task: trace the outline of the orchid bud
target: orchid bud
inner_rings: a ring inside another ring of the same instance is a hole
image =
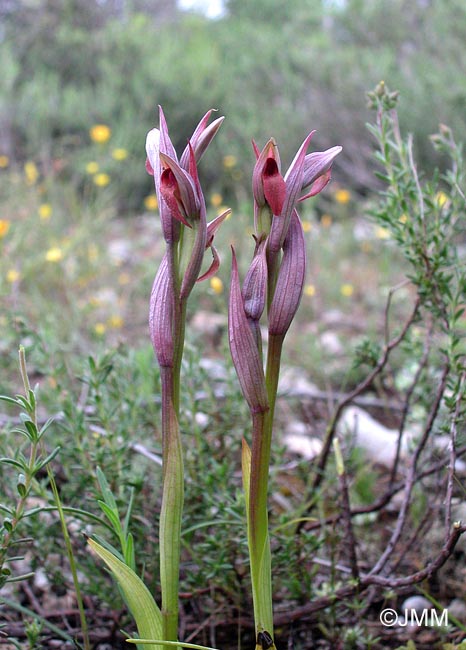
[[[232,248],[232,262],[231,283],[229,303],[229,320],[228,324],[230,351],[243,394],[252,413],[265,412],[269,409],[264,372],[257,344],[248,322],[244,308],[235,253]]]
[[[169,367],[173,366],[174,353],[173,332],[174,308],[174,293],[172,279],[170,275],[167,254],[163,258],[153,284],[150,301],[149,324],[150,336],[158,362],[161,367]]]
[[[266,248],[266,240],[265,237],[256,245],[256,250],[254,256],[244,280],[242,293],[245,315],[252,320],[257,321],[261,318],[265,305],[267,289],[267,271]]]
[[[269,334],[284,336],[288,330],[299,305],[304,284],[306,267],[306,250],[303,229],[297,211],[294,210],[291,219],[290,224],[283,248],[283,256],[279,270],[273,298],[269,312]]]
[[[260,326],[259,322],[265,306],[267,291],[268,270],[266,252],[266,236],[256,244],[256,250],[254,256],[244,280],[242,294],[245,313],[247,317],[259,350],[261,350],[262,344]]]
[[[322,152],[312,152],[305,157],[304,170],[302,186],[302,190],[312,185],[311,192],[305,196],[301,197],[300,201],[313,196],[323,189],[326,183],[317,190],[319,191],[313,191],[318,187],[317,182],[320,178],[325,177],[327,173],[329,173],[334,160],[336,157],[342,150],[342,146],[336,146]],[[329,177],[328,175],[327,180],[328,183]]]
[[[218,118],[208,126],[208,122],[213,110],[209,110],[199,123],[190,139],[190,143],[194,151],[196,162],[198,163],[206,150],[218,131],[225,117]],[[189,145],[187,145],[181,157],[180,162],[181,167],[187,169],[189,161]]]

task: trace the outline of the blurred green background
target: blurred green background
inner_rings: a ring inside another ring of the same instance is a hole
[[[98,162],[101,184],[119,178],[113,189],[119,213],[141,210],[151,185],[143,171],[145,134],[157,121],[157,104],[163,105],[176,146],[183,148],[196,121],[211,106],[228,116],[213,152],[203,162],[204,187],[233,200],[249,189],[253,158],[250,142],[253,137],[261,145],[272,135],[277,139],[286,162],[310,129],[318,129],[313,144],[315,150],[343,144],[345,154],[339,158],[334,177],[348,187],[364,193],[374,185],[371,139],[364,126],[368,118],[364,93],[382,79],[402,93],[400,116],[403,130],[414,133],[420,166],[427,169],[438,163],[426,137],[442,122],[450,125],[460,141],[466,132],[466,6],[463,0],[253,0],[226,0],[219,16],[208,19],[209,2],[197,2],[197,11],[182,10],[175,0],[0,0],[0,165],[21,166],[28,160],[34,161],[40,173],[67,178],[79,187],[84,184],[88,162]],[[91,140],[88,129],[102,123],[112,131],[107,147]],[[227,163],[220,180],[218,168]]]

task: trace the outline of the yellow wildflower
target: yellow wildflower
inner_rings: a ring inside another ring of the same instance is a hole
[[[406,214],[402,214],[399,219],[399,222],[403,224],[405,224],[408,220],[408,216]]]
[[[321,226],[325,228],[327,228],[331,226],[333,220],[331,215],[327,214],[323,214],[321,218]]]
[[[363,242],[362,240],[360,247],[362,252],[366,254],[372,252],[373,248],[372,244],[369,241],[365,240]]]
[[[342,296],[346,297],[350,297],[352,296],[354,292],[354,288],[352,284],[346,283],[341,286],[340,289]]]
[[[146,209],[150,211],[154,211],[157,210],[158,206],[158,202],[156,194],[151,194],[147,196],[146,196],[144,200],[144,205]]]
[[[93,181],[95,185],[99,187],[103,187],[107,186],[110,182],[110,177],[108,174],[104,173],[98,173],[93,177]]]
[[[222,205],[223,199],[222,195],[217,192],[212,194],[210,198],[210,202],[213,207],[218,207]]]
[[[50,219],[52,212],[52,207],[49,203],[44,203],[40,205],[39,204],[38,213],[41,221],[47,221]]]
[[[111,129],[107,125],[101,124],[93,125],[89,131],[90,138],[93,142],[101,144],[106,143],[110,139],[111,135]]]
[[[118,315],[112,315],[108,320],[107,322],[109,327],[116,329],[120,329],[123,326],[124,322],[122,317]]]
[[[311,284],[307,284],[304,289],[304,292],[306,296],[313,297],[316,293],[316,288],[315,286]]]
[[[310,232],[312,228],[312,225],[310,221],[305,220],[305,221],[302,222],[303,231],[306,233],[306,232]]]
[[[225,155],[223,158],[223,164],[224,168],[229,169],[230,169],[236,166],[237,162],[237,158],[233,155],[229,154],[230,155]]]
[[[9,283],[13,283],[17,282],[20,278],[21,276],[19,272],[15,269],[9,269],[6,275],[6,278]]]
[[[58,247],[51,247],[46,253],[45,258],[47,262],[55,263],[61,261],[64,257],[62,249]]]
[[[36,165],[33,161],[27,161],[24,166],[24,171],[26,178],[26,180],[29,185],[33,185],[37,182],[39,175],[38,169]]]
[[[215,276],[210,279],[210,286],[214,293],[218,294],[218,295],[222,293],[223,291],[223,283],[222,281],[219,277]]]
[[[233,181],[238,182],[242,180],[244,176],[243,172],[239,169],[233,169],[231,172],[231,177]]]
[[[338,189],[335,193],[335,198],[336,202],[340,204],[345,205],[349,203],[351,199],[351,194],[349,190],[345,189],[341,188],[343,189]]]
[[[435,200],[438,206],[441,207],[448,201],[448,197],[444,192],[440,191],[435,195]]]
[[[126,159],[129,155],[127,150],[124,148],[115,148],[112,152],[112,156],[114,160],[118,161],[122,161]]]
[[[9,220],[4,219],[0,219],[0,239],[6,236],[9,231],[10,227],[11,224]]]
[[[7,168],[9,165],[9,158],[8,156],[3,154],[4,155],[0,155],[0,168]]]
[[[378,239],[389,239],[391,236],[389,229],[380,226],[376,228],[375,234]]]
[[[90,243],[87,250],[87,255],[89,262],[95,262],[99,257],[99,249],[97,245],[93,243]]]
[[[99,165],[96,161],[91,161],[86,164],[86,165],[85,169],[87,173],[91,175],[96,174],[99,170]]]
[[[106,329],[106,327],[104,323],[99,322],[95,324],[94,329],[95,333],[100,336],[101,336],[105,333]]]
[[[130,275],[126,272],[123,272],[119,274],[118,279],[118,283],[122,286],[128,285],[130,283],[131,279]]]

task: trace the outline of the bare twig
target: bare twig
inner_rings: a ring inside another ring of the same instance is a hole
[[[365,379],[360,382],[356,388],[347,395],[344,399],[340,401],[336,408],[327,430],[320,456],[316,464],[315,477],[313,483],[313,492],[319,487],[323,479],[324,471],[330,451],[336,429],[337,424],[345,407],[349,405],[355,398],[367,389],[386,366],[391,351],[399,345],[406,335],[410,327],[417,316],[420,303],[420,298],[418,296],[411,314],[405,323],[400,333],[387,343],[377,364]]]
[[[402,440],[405,428],[407,418],[410,408],[413,395],[422,374],[427,364],[430,352],[433,326],[433,319],[430,318],[425,340],[423,353],[411,385],[407,391],[398,435],[396,452],[394,461],[391,472],[389,485],[392,486],[395,480],[399,464]]]
[[[341,509],[341,514],[343,519],[343,523],[345,536],[345,545],[347,549],[348,558],[353,579],[359,582],[359,570],[356,549],[356,540],[353,529],[350,504],[348,489],[347,476],[344,466],[342,466],[339,472],[340,497]]]
[[[411,495],[416,479],[417,464],[420,456],[425,446],[430,434],[443,398],[450,366],[446,362],[432,408],[422,436],[419,441],[412,456],[405,485],[405,493],[394,530],[385,550],[373,568],[370,574],[374,575],[380,572],[388,560],[400,538],[405,525],[411,501]]]
[[[419,583],[430,577],[443,566],[451,555],[461,535],[466,532],[466,525],[455,524],[447,540],[436,558],[423,569],[407,576],[398,578],[393,578],[376,575],[363,575],[359,584],[349,584],[345,585],[331,594],[320,598],[312,602],[281,614],[276,615],[274,621],[276,626],[283,625],[296,620],[302,619],[335,603],[350,598],[358,593],[360,595],[371,586],[375,585],[394,590]]]
[[[351,517],[366,514],[370,514],[382,510],[392,499],[396,494],[405,488],[405,483],[400,481],[387,490],[386,492],[370,505],[357,507],[351,510]],[[416,483],[426,477],[445,469],[445,459],[441,459],[436,463],[417,474],[415,481]],[[306,522],[306,530],[312,530],[317,529],[327,525],[332,525],[339,519],[340,515],[336,514],[328,517],[322,520],[318,520],[310,522]],[[458,459],[466,454],[466,446],[463,446],[456,451],[456,458]]]
[[[460,413],[462,403],[464,396],[464,387],[466,376],[466,371],[463,371],[461,376],[456,399],[454,414],[453,412],[450,428],[450,456],[448,472],[445,506],[445,539],[448,540],[449,531],[451,528],[451,508],[453,493],[455,471],[456,457],[457,431],[457,424]]]
[[[438,556],[423,569],[408,576],[397,578],[392,578],[370,574],[367,578],[362,581],[363,585],[375,584],[392,589],[397,589],[406,586],[410,586],[431,577],[434,573],[444,565],[452,553],[460,537],[466,530],[466,525],[462,525],[457,521],[451,530],[447,539]]]

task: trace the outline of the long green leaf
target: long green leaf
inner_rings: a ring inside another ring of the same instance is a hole
[[[142,639],[159,639],[163,638],[161,612],[149,591],[137,574],[129,567],[117,558],[109,551],[92,539],[88,539],[88,543],[91,548],[108,566],[119,585],[136,624],[139,635]],[[157,644],[144,645],[151,650],[162,650],[161,646]]]
[[[179,646],[193,650],[218,650],[218,649],[210,647],[192,643],[174,641],[152,640],[154,642],[156,642],[164,646],[173,648]],[[145,646],[149,643],[151,643],[151,640],[135,639],[125,639],[129,643],[137,643]]]

